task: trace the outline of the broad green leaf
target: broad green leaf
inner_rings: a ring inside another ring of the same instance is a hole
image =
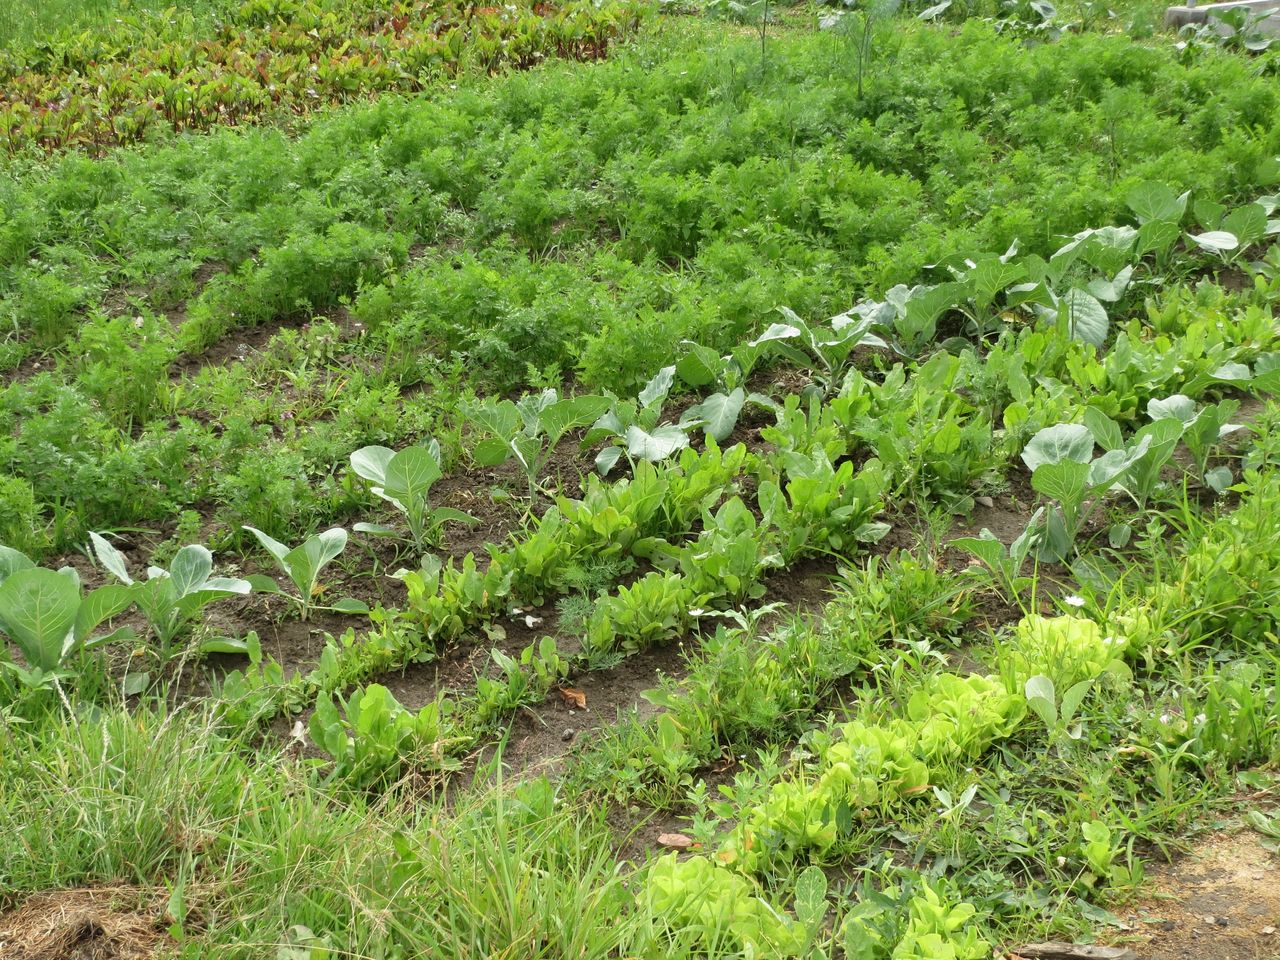
[[[667,458],[689,444],[688,437],[680,428],[672,426],[662,426],[651,433],[633,425],[627,431],[626,436],[627,450],[631,457],[652,462],[657,462]]]
[[[201,545],[189,545],[179,549],[170,566],[170,572],[177,598],[183,597],[205,584],[212,571],[212,555],[208,549]]]
[[[477,518],[460,510],[449,507],[437,507],[432,512],[432,516],[433,522],[457,522],[469,525],[473,525],[479,522]]]
[[[1236,237],[1240,245],[1249,245],[1263,239],[1267,234],[1267,213],[1264,207],[1256,203],[1249,203],[1230,212],[1222,221],[1222,231]]]
[[[710,348],[691,341],[683,341],[681,345],[689,351],[676,365],[676,372],[687,385],[696,388],[707,386],[716,382],[719,378],[724,366],[724,361],[720,354]]]
[[[386,446],[372,445],[361,448],[351,454],[349,459],[352,468],[358,476],[376,485],[385,486],[385,482],[387,466],[397,453]]]
[[[519,430],[522,418],[520,411],[513,402],[506,400],[464,404],[463,409],[466,418],[473,422],[480,430],[500,439],[509,439]]]
[[[551,444],[556,443],[570,429],[589,425],[597,420],[613,404],[609,397],[584,395],[557,401],[551,404],[540,414],[539,421]]]
[[[0,585],[11,575],[18,570],[31,569],[37,565],[24,554],[17,550],[0,544]]]
[[[438,461],[426,448],[419,446],[411,446],[395,454],[386,465],[383,496],[402,504],[402,509],[412,508],[414,504],[427,498],[430,487],[444,474]]]
[[[139,585],[110,584],[95,589],[83,597],[77,610],[74,631],[75,639],[82,642],[88,640],[90,635],[100,624],[123,611],[134,602]]]
[[[749,343],[750,346],[758,346],[770,342],[795,338],[802,336],[802,330],[798,326],[780,323],[773,323],[764,333]]]
[[[1089,680],[1082,680],[1070,686],[1062,696],[1062,702],[1059,711],[1064,722],[1074,717],[1084,700],[1084,695],[1089,693],[1089,687],[1093,686],[1093,681],[1091,677]]]
[[[51,570],[33,567],[12,573],[0,587],[0,620],[11,639],[21,650],[29,665],[47,671],[58,670],[73,638],[72,632],[80,602],[78,585],[71,579]]]
[[[1086,286],[1086,291],[1100,301],[1114,303],[1122,298],[1130,283],[1133,271],[1132,265],[1127,265],[1110,280],[1099,278],[1090,281]]]
[[[1234,481],[1231,469],[1226,466],[1218,466],[1205,472],[1204,477],[1205,483],[1216,493],[1220,495],[1227,491]]]
[[[278,594],[282,592],[277,582],[271,577],[261,574],[251,574],[245,578],[255,592],[270,594]]]
[[[603,475],[607,475],[614,467],[624,452],[622,447],[616,445],[605,448],[598,453],[595,459],[595,465],[597,470]]]
[[[1049,677],[1042,675],[1036,675],[1027,679],[1024,686],[1024,693],[1029,707],[1031,707],[1048,728],[1055,728],[1057,721],[1056,693],[1053,682]]]
[[[1108,488],[1128,471],[1130,467],[1145,455],[1152,442],[1148,435],[1138,439],[1130,447],[1110,450],[1089,464],[1088,481],[1090,488]]]
[[[725,440],[732,433],[746,399],[746,394],[742,388],[738,388],[727,394],[719,393],[709,396],[701,403],[690,408],[681,419],[681,426],[700,421],[706,434],[712,437],[718,442]]]
[[[1023,450],[1021,457],[1028,470],[1034,472],[1042,465],[1053,464],[1066,460],[1088,463],[1092,458],[1095,441],[1088,427],[1078,424],[1059,424],[1054,426],[1043,428],[1034,435]]]
[[[665,399],[669,393],[673,384],[676,371],[676,366],[668,366],[663,368],[653,377],[647,383],[638,396],[639,405],[643,408],[648,407]]]
[[[1119,424],[1094,407],[1088,407],[1084,410],[1082,419],[1090,432],[1097,445],[1106,450],[1115,450],[1121,448],[1124,444],[1122,432]]]
[[[1185,213],[1189,192],[1178,196],[1167,185],[1151,182],[1145,182],[1137,185],[1129,191],[1125,201],[1142,225],[1150,221],[1180,222]]]
[[[1226,212],[1226,205],[1205,197],[1200,197],[1193,202],[1192,207],[1194,217],[1201,226],[1208,230],[1213,231],[1218,229]]]
[[[337,612],[352,615],[361,615],[368,614],[370,611],[368,604],[355,598],[346,597],[338,600],[332,605],[331,609]]]
[[[352,529],[356,532],[365,533],[376,536],[390,536],[399,534],[398,528],[390,525],[362,522],[355,523]]]
[[[1135,255],[1141,256],[1154,251],[1158,255],[1162,254],[1172,246],[1182,234],[1176,223],[1164,220],[1153,220],[1142,225],[1138,232],[1135,248]]]
[[[202,655],[215,654],[242,654],[247,653],[248,648],[245,640],[239,638],[225,637],[209,638],[200,643],[198,650]]]
[[[1226,231],[1216,230],[1196,235],[1188,235],[1189,239],[1206,251],[1217,253],[1227,252],[1237,249],[1240,245],[1239,239],[1232,233]]]
[[[290,551],[288,547],[256,528],[249,526],[242,527],[254,535],[259,542],[277,561],[284,563]]]
[[[1036,469],[1032,476],[1033,489],[1057,501],[1067,509],[1073,511],[1082,501],[1089,486],[1090,467],[1086,464],[1070,460],[1054,463],[1046,463]]]
[[[1189,397],[1180,394],[1176,394],[1164,399],[1151,399],[1147,406],[1147,415],[1154,421],[1165,419],[1174,419],[1186,424],[1191,424],[1196,420],[1199,414],[1196,402]]]
[[[496,466],[505,462],[512,454],[512,449],[509,440],[499,437],[491,437],[478,442],[472,452],[473,459],[479,466]]]
[[[108,541],[96,532],[90,532],[90,540],[95,554],[102,565],[114,576],[124,584],[130,584],[134,581],[127,571],[127,566],[123,555]]]
[[[1097,298],[1082,288],[1070,288],[1062,298],[1059,309],[1064,317],[1069,335],[1074,339],[1082,341],[1096,347],[1101,347],[1105,342],[1109,328],[1109,320],[1105,309]]]
[[[979,537],[968,537],[960,538],[950,541],[950,546],[967,551],[977,557],[987,566],[995,570],[1000,569],[1006,556],[1006,550],[1003,544],[988,530],[984,529]]]
[[[814,865],[805,869],[795,881],[795,906],[797,918],[804,925],[812,928],[821,922],[827,911],[826,895],[828,886],[826,875],[820,867]]]

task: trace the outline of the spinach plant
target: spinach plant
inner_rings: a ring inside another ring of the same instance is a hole
[[[297,591],[296,596],[283,593],[273,578],[255,574],[247,579],[259,592],[283,595],[298,605],[301,620],[307,621],[323,588],[319,582],[320,572],[343,551],[347,545],[348,535],[345,529],[336,527],[309,537],[300,545],[291,549],[254,527],[244,526],[272,556],[281,570],[292,583]],[[328,608],[345,613],[368,613],[368,607],[361,602],[344,597]]]
[[[135,581],[128,572],[125,558],[106,538],[92,531],[90,537],[94,554],[105,569],[132,591],[132,597],[151,628],[162,665],[174,655],[174,643],[201,610],[216,600],[250,593],[251,585],[247,580],[212,576],[213,556],[204,545],[187,545],[177,551],[167,569],[149,565],[146,581]]]
[[[429,498],[431,486],[443,475],[439,442],[433,439],[427,445],[409,447],[397,452],[383,446],[366,446],[350,455],[350,464],[355,473],[372,484],[371,491],[405,515],[414,545],[420,551],[438,545],[442,526],[449,521],[474,525],[477,519],[464,512],[448,507],[432,507]],[[353,526],[356,531],[382,536],[395,535],[396,529],[385,524],[358,523]]]
[[[334,703],[328,692],[321,692],[316,701],[316,709],[309,723],[309,732],[314,743],[334,760],[334,766],[327,780],[340,780],[354,788],[366,788],[392,782],[397,779],[406,763],[420,764],[434,770],[454,769],[458,764],[450,755],[450,748],[463,740],[455,734],[451,719],[452,703],[441,696],[415,713],[402,706],[385,686],[371,684]]]

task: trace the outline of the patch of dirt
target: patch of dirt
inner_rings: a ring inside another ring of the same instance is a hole
[[[157,956],[162,942],[167,939],[163,931],[161,901],[135,888],[79,888],[36,894],[11,911],[0,916],[0,960],[140,960]]]
[[[1124,916],[1140,933],[1130,945],[1143,960],[1276,960],[1280,954],[1280,857],[1263,848],[1256,833],[1246,831],[1213,833],[1198,840],[1192,850],[1172,863],[1150,869],[1152,895],[1134,905]]]
[[[643,692],[657,687],[662,676],[682,675],[685,670],[680,643],[654,648],[629,657],[615,667],[578,676],[563,687],[585,697],[585,709],[573,695],[554,690],[543,704],[521,709],[513,719],[502,758],[508,773],[524,777],[558,773],[561,763],[570,751],[590,743],[602,729],[614,725],[623,714],[634,709],[639,719],[645,720],[659,712],[659,708],[642,697]]]

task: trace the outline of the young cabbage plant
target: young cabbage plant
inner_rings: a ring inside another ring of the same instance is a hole
[[[1150,442],[1145,454],[1131,466],[1116,486],[1129,494],[1139,508],[1144,510],[1160,482],[1162,469],[1168,464],[1183,433],[1183,425],[1179,419],[1164,418],[1145,425],[1134,434],[1131,443],[1138,443],[1149,437]],[[1106,452],[1126,447],[1119,424],[1095,408],[1085,409],[1083,420],[1097,444]],[[1127,541],[1132,531],[1129,524],[1121,524],[1111,529],[1112,546],[1120,547]]]
[[[93,551],[101,565],[124,585],[132,589],[134,599],[147,621],[155,638],[161,663],[167,663],[174,653],[174,643],[200,611],[211,602],[231,596],[248,594],[252,588],[248,580],[212,576],[212,553],[203,545],[188,545],[177,551],[167,570],[153,566],[148,567],[146,581],[136,581],[129,575],[123,555],[99,533],[90,532]]]
[[[72,567],[64,567],[57,571],[41,568],[19,551],[0,546],[0,630],[21,652],[26,662],[25,668],[8,660],[0,661],[0,666],[11,671],[26,689],[47,690],[61,679],[73,675],[68,665],[81,653],[115,640],[134,637],[133,631],[125,626],[97,636],[94,631],[104,622],[125,610],[133,601],[133,590],[127,586],[111,584],[83,594],[79,577]]]
[[[688,428],[683,419],[680,424],[661,423],[663,405],[674,383],[676,366],[668,366],[659,371],[644,387],[635,401],[614,400],[609,409],[598,418],[584,438],[584,445],[606,438],[614,438],[621,441],[603,449],[596,457],[595,464],[601,474],[608,474],[625,453],[632,465],[639,461],[657,462],[668,458],[689,445]]]
[[[748,346],[755,348],[772,343],[773,349],[800,366],[814,369],[814,385],[824,397],[838,392],[847,370],[851,368],[851,357],[854,349],[860,346],[887,348],[887,342],[871,330],[884,320],[880,309],[864,309],[864,305],[859,305],[848,312],[832,318],[828,327],[811,326],[788,307],[778,307],[786,322],[773,324]],[[884,305],[871,305],[876,308]]]
[[[1042,506],[1035,511],[1022,533],[1007,547],[989,529],[983,528],[978,536],[959,538],[950,542],[951,546],[967,551],[983,563],[1002,586],[1007,600],[1017,602],[1025,590],[1034,585],[1035,576],[1024,576],[1022,572],[1026,562],[1038,545],[1045,511]]]
[[[1171,420],[1182,424],[1181,437],[1193,459],[1198,478],[1206,486],[1221,494],[1232,484],[1233,478],[1230,468],[1223,466],[1208,470],[1208,460],[1223,438],[1232,433],[1246,428],[1242,424],[1230,423],[1230,419],[1239,409],[1239,401],[1226,399],[1217,404],[1197,408],[1196,402],[1184,395],[1176,394],[1164,399],[1152,399],[1147,406],[1148,416],[1156,422]]]
[[[751,404],[777,413],[781,408],[777,401],[767,395],[748,390],[748,380],[767,345],[739,344],[728,355],[721,355],[710,348],[685,340],[682,345],[689,350],[676,365],[676,372],[684,382],[695,388],[714,387],[715,391],[685,413],[681,421],[682,426],[701,427],[707,436],[721,444],[731,434],[745,405]]]
[[[433,439],[427,445],[409,447],[397,452],[383,446],[366,446],[350,455],[350,464],[356,474],[372,484],[372,492],[405,515],[414,546],[421,551],[438,545],[443,524],[450,522],[473,524],[478,520],[468,514],[450,507],[432,507],[429,498],[431,486],[443,475],[439,442]],[[356,523],[353,530],[380,536],[391,536],[398,532],[395,527],[371,523]]]
[[[541,483],[547,461],[559,442],[570,430],[592,424],[610,408],[612,401],[608,397],[589,395],[561,398],[553,388],[540,393],[526,395],[516,402],[491,398],[462,404],[462,413],[487,436],[477,444],[473,452],[474,461],[483,466],[495,466],[514,458],[526,476],[530,499],[537,491],[549,495]]]
[[[301,621],[307,621],[315,606],[315,599],[324,591],[318,579],[323,569],[346,549],[348,538],[347,531],[339,526],[309,537],[300,545],[291,549],[255,528],[246,525],[243,529],[253,534],[259,542],[273,557],[279,567],[297,589],[297,596],[285,594],[272,578],[261,575],[249,576],[249,581],[256,590],[265,593],[279,594],[298,604]],[[342,613],[360,614],[369,612],[366,604],[351,598],[343,598],[327,608]]]
[[[1080,532],[1105,495],[1149,449],[1152,441],[1148,435],[1124,448],[1111,450],[1094,460],[1094,438],[1086,426],[1078,424],[1060,424],[1040,430],[1027,445],[1020,457],[1032,474],[1032,486],[1039,493],[1056,501],[1055,507],[1047,512],[1039,530],[1038,558],[1044,561],[1060,562],[1067,559]]]

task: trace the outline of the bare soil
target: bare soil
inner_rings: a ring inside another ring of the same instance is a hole
[[[1149,871],[1151,893],[1121,915],[1135,928],[1130,945],[1142,960],[1278,960],[1280,953],[1280,857],[1262,847],[1259,835],[1249,830],[1211,833],[1197,840],[1187,854]]]

